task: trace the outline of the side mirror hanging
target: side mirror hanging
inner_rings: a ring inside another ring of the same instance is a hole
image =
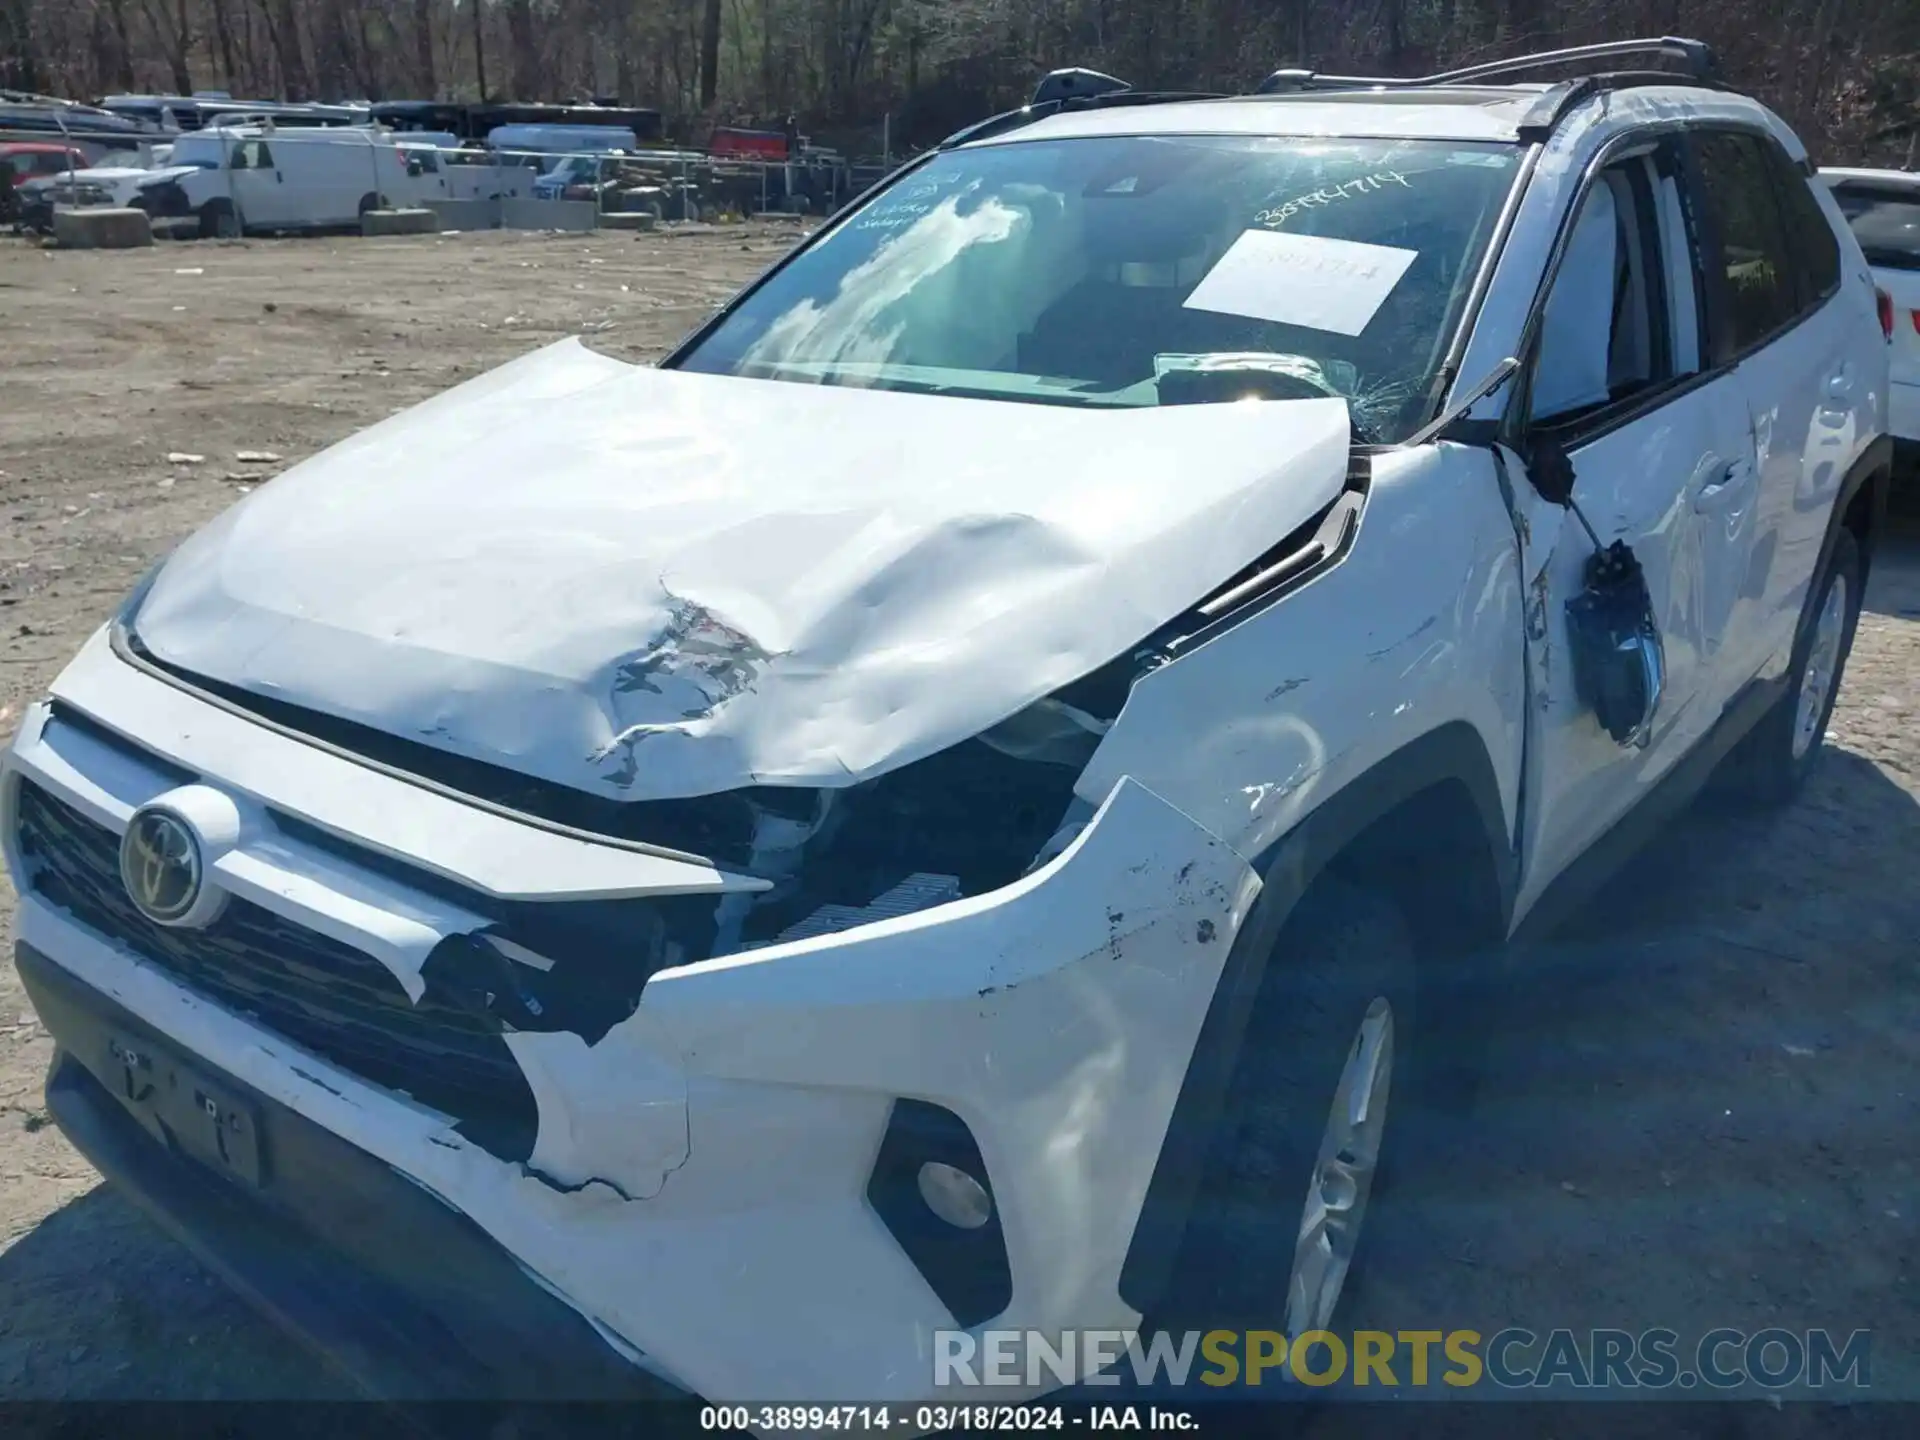
[[[1604,546],[1572,495],[1577,477],[1566,448],[1548,436],[1535,436],[1529,447],[1529,476],[1542,497],[1569,510],[1586,533],[1594,552],[1586,562],[1583,589],[1567,601],[1566,612],[1576,693],[1617,745],[1644,748],[1651,740],[1652,724],[1665,688],[1665,652],[1642,567],[1630,546],[1618,539]]]
[[[1640,563],[1625,543],[1617,540],[1588,558],[1584,589],[1566,603],[1576,692],[1616,744],[1643,748],[1650,742],[1652,722],[1663,695],[1665,675],[1664,647],[1654,621],[1650,597]]]

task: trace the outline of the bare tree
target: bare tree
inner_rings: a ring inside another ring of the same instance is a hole
[[[236,82],[237,74],[234,38],[228,11],[228,0],[209,0],[212,29],[218,48],[219,73],[225,85],[230,87]]]
[[[477,83],[479,98],[483,101],[488,98],[484,44],[484,17],[479,0],[467,0],[472,22]]]
[[[299,15],[296,0],[261,0],[262,11],[286,96],[290,99],[306,99],[313,95],[313,86],[299,24]]]
[[[511,69],[513,98],[523,100],[539,99],[543,90],[538,42],[530,0],[502,0],[506,15],[511,51]]]
[[[1731,82],[1758,94],[1798,128],[1821,159],[1903,159],[1920,105],[1920,0],[0,0],[0,83],[93,98],[108,90],[190,90],[197,77],[264,98],[401,94],[562,100],[612,87],[628,102],[659,105],[682,134],[716,113],[773,123],[790,111],[855,148],[876,143],[883,118],[897,141],[924,145],[984,112],[1021,103],[1043,69],[1087,64],[1151,86],[1235,90],[1284,63],[1400,73],[1570,43],[1635,34],[1694,33],[1717,47]]]
[[[436,93],[436,76],[433,37],[434,0],[413,0],[412,9],[414,60],[417,81],[423,94],[430,97]]]
[[[699,106],[703,112],[712,110],[717,97],[722,11],[721,0],[703,0],[703,12],[700,57]]]
[[[158,42],[169,66],[173,93],[188,96],[194,90],[189,57],[197,38],[188,0],[144,0],[144,9],[151,30]]]

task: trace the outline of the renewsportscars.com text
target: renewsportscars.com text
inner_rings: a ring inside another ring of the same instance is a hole
[[[943,1389],[1067,1384],[1118,1385],[1129,1377],[1138,1385],[1232,1387],[1279,1383],[1407,1388],[1488,1386],[1533,1392],[1697,1389],[1870,1387],[1870,1331],[1721,1328],[1687,1341],[1671,1329],[1555,1329],[1544,1333],[1513,1327],[1486,1335],[1474,1330],[1310,1331],[1291,1342],[1279,1331],[1158,1332],[1145,1339],[1135,1332],[1090,1330],[1049,1334],[1029,1331],[935,1332],[934,1383]]]

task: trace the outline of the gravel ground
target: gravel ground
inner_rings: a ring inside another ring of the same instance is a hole
[[[1920,524],[1906,516],[1875,572],[1825,762],[1795,807],[1763,822],[1702,811],[1670,830],[1554,945],[1532,958],[1500,1000],[1482,1100],[1463,1125],[1432,1202],[1415,1211],[1383,1196],[1352,1320],[1385,1328],[1669,1327],[1691,1338],[1717,1326],[1872,1329],[1874,1395],[1920,1401],[1920,1294],[1915,1273],[1920,1037]],[[113,254],[63,253],[0,240],[0,343],[6,380],[0,440],[0,737],[152,558],[275,470],[403,407],[550,339],[586,330],[599,347],[638,359],[654,357],[791,240],[791,230],[751,227],[639,236],[450,235],[432,239],[198,243]],[[341,1393],[332,1376],[260,1324],[98,1178],[46,1121],[39,1092],[50,1049],[7,962],[0,965],[0,1399],[329,1397]],[[0,934],[13,898],[0,880]]]

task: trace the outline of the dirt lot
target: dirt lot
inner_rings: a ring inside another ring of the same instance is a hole
[[[1920,526],[1907,519],[1878,567],[1834,728],[1837,745],[1797,807],[1763,824],[1703,813],[1665,835],[1502,1000],[1484,1100],[1461,1132],[1436,1203],[1416,1216],[1382,1205],[1370,1271],[1353,1318],[1389,1328],[1667,1326],[1690,1338],[1717,1326],[1872,1329],[1874,1393],[1920,1400],[1920,1276],[1916,1276],[1920,1102]],[[0,240],[0,737],[153,557],[274,470],[400,408],[547,340],[586,330],[611,352],[653,357],[790,239],[770,227],[654,236],[506,236],[172,245],[122,254],[62,254]],[[50,1050],[11,971],[0,964],[0,1398],[319,1397],[339,1393],[330,1375],[263,1328],[99,1180],[45,1121],[39,1091]],[[0,880],[0,934],[13,898]]]

